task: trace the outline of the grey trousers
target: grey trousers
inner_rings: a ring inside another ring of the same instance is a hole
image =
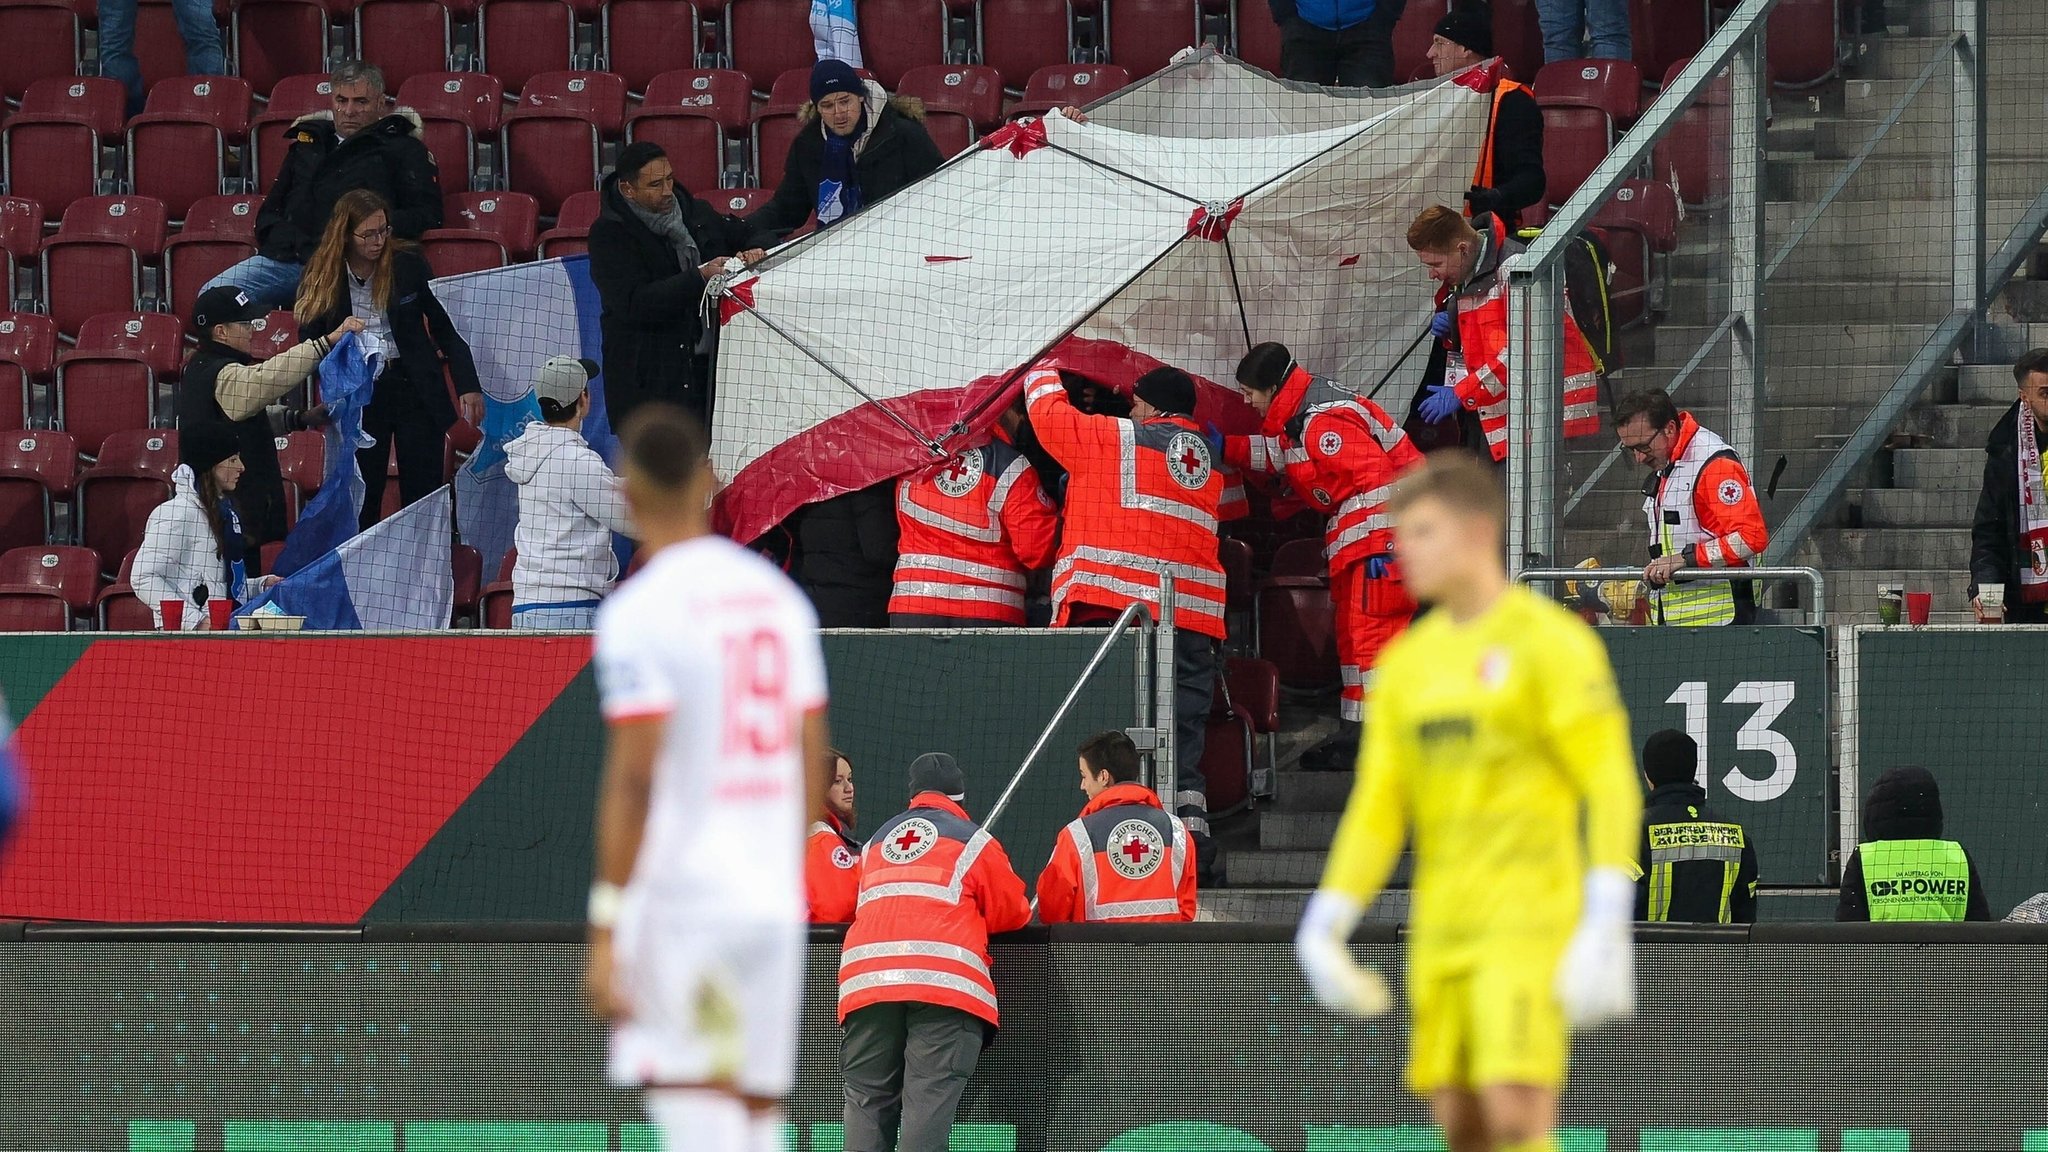
[[[954,1008],[923,1004],[887,1003],[860,1008],[848,1016],[842,1036],[841,1061],[844,1090],[844,1152],[947,1152],[952,1121],[983,1047],[985,1024],[978,1018]]]

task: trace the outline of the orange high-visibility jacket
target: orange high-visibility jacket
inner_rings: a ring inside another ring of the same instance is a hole
[[[1660,544],[1668,531],[1675,545],[1687,552],[1687,565],[1702,567],[1746,566],[1766,549],[1770,537],[1749,474],[1732,449],[1715,434],[1701,427],[1690,412],[1681,412],[1677,436],[1671,448],[1674,463],[1656,477],[1656,491],[1645,500],[1645,509],[1652,522],[1653,544]]]
[[[814,822],[806,842],[804,878],[809,922],[814,923],[846,923],[853,919],[858,891],[861,844],[850,836],[836,816],[828,812],[822,820]]]
[[[1112,416],[1083,414],[1071,404],[1057,371],[1034,371],[1025,382],[1031,422],[1041,444],[1069,471],[1062,542],[1051,582],[1057,625],[1065,625],[1076,603],[1120,611],[1135,601],[1149,605],[1156,616],[1160,575],[1169,573],[1175,580],[1178,626],[1219,640],[1225,637],[1226,584],[1219,560],[1218,520],[1229,482],[1200,428],[1189,418],[1174,416],[1137,422]]]
[[[996,839],[969,820],[960,805],[935,791],[915,795],[908,810],[881,825],[862,853],[857,908],[845,938],[839,972],[839,1021],[860,1008],[879,1003],[908,1002],[952,1007],[999,1025],[998,1000],[989,968],[988,935],[1024,927],[1031,917],[1024,886]]]
[[[956,454],[943,464],[899,481],[897,492],[899,552],[889,610],[892,614],[922,614],[1020,626],[1025,623],[1028,573],[1051,562],[1059,526],[1058,510],[1041,486],[1028,460],[1000,438]]]
[[[1155,793],[1140,783],[1115,783],[1093,798],[1057,838],[1051,858],[1037,883],[1039,915],[1044,923],[1095,922],[1158,922],[1193,921],[1197,911],[1197,881],[1188,832],[1180,819],[1164,811]]]

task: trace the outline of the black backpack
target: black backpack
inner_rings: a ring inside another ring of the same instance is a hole
[[[1564,264],[1567,305],[1574,321],[1587,342],[1603,380],[1622,367],[1611,310],[1609,283],[1612,265],[1606,246],[1595,230],[1587,230],[1574,236],[1565,249]],[[1514,235],[1526,245],[1542,235],[1541,228],[1521,228]]]

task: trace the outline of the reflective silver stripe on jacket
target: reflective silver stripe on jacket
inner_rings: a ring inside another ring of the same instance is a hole
[[[999,1009],[995,995],[970,979],[955,974],[915,968],[879,969],[846,979],[840,983],[839,992],[841,999],[876,988],[897,987],[928,987],[959,993],[987,1006],[992,1011]]]
[[[844,950],[840,962],[841,971],[848,967],[876,959],[937,959],[959,964],[976,972],[985,977],[991,977],[988,967],[981,957],[971,950],[954,945],[935,941],[917,940],[863,945]]]
[[[1185,870],[1188,836],[1186,824],[1179,818],[1167,813],[1171,831],[1170,876],[1175,894],[1174,898],[1114,902],[1105,904],[1100,901],[1094,849],[1083,819],[1075,819],[1064,830],[1079,855],[1083,902],[1083,919],[1088,922],[1100,922],[1151,916],[1177,916],[1180,912],[1178,893]]]
[[[915,501],[910,495],[914,481],[906,479],[899,483],[897,505],[901,514],[917,522],[933,528],[982,543],[999,543],[1002,537],[1001,525],[996,522],[994,509],[989,509],[990,523],[978,525],[950,518]]]
[[[892,595],[969,603],[988,604],[1023,609],[1026,604],[1025,594],[1002,589],[928,581],[899,581],[893,584]]]
[[[1137,486],[1137,462],[1136,425],[1129,421],[1119,420],[1117,425],[1119,462],[1120,503],[1123,507],[1151,512],[1190,522],[1212,532],[1216,529],[1217,519],[1213,513],[1178,500],[1141,493]],[[1213,476],[1215,464],[1212,460],[1211,469]]]
[[[863,907],[874,900],[899,897],[914,897],[934,900],[950,905],[957,905],[961,898],[966,877],[975,861],[993,838],[984,830],[978,829],[967,842],[955,866],[954,872],[948,884],[943,885],[908,881],[890,882],[862,888],[857,901],[857,907]]]
[[[1026,588],[1026,576],[1022,573],[986,564],[933,554],[905,553],[898,557],[898,572],[908,568],[919,568],[967,577],[987,583],[1014,589],[1021,593]]]
[[[1383,513],[1369,517],[1359,523],[1348,526],[1327,542],[1324,551],[1326,558],[1333,559],[1344,549],[1362,542],[1376,532],[1391,530],[1393,523],[1391,515]]]

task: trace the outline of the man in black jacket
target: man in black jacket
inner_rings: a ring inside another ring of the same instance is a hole
[[[1981,621],[1987,619],[1979,591],[1986,586],[2002,586],[2005,594],[2003,620],[2015,623],[2048,623],[2048,490],[2044,490],[2041,440],[2048,431],[2048,349],[2035,349],[2022,356],[2013,368],[2020,396],[1989,434],[1981,490],[1973,523],[1970,565],[1972,606]]]
[[[391,206],[390,223],[394,236],[411,241],[443,223],[443,208],[435,162],[421,138],[421,121],[407,108],[387,115],[383,75],[373,66],[353,60],[338,67],[329,78],[334,107],[332,113],[315,113],[295,121],[283,135],[291,143],[276,181],[260,207],[257,220],[258,255],[230,267],[204,287],[239,286],[260,303],[273,307],[290,307],[305,264],[317,246],[339,196],[360,187],[375,191]]]
[[[700,315],[708,282],[725,269],[729,256],[750,264],[764,255],[749,224],[721,214],[679,184],[661,147],[640,141],[621,150],[615,170],[602,181],[601,214],[589,231],[589,271],[600,295],[605,400],[610,426],[620,428],[634,409],[651,399],[677,404],[710,425],[711,360],[717,325],[705,326]]]
[[[1741,825],[1719,819],[1707,806],[1705,790],[1698,784],[1698,747],[1694,740],[1683,732],[1668,729],[1652,734],[1645,742],[1642,755],[1643,774],[1651,789],[1644,803],[1644,832],[1637,856],[1646,870],[1638,879],[1634,918],[1638,921],[1711,924],[1754,923],[1759,869],[1754,845]]]
[[[802,128],[791,142],[782,179],[773,198],[749,220],[756,229],[778,238],[800,227],[814,212],[822,229],[893,194],[936,170],[944,160],[923,125],[923,103],[913,98],[891,97],[877,84],[861,79],[849,65],[837,60],[821,60],[813,69],[810,89],[812,102],[799,111]]]
[[[1543,115],[1535,98],[1524,85],[1502,77],[1497,85],[1487,139],[1483,142],[1473,181],[1465,197],[1469,214],[1492,212],[1512,230],[1518,225],[1520,212],[1542,201],[1548,183],[1543,161]],[[1461,72],[1494,56],[1490,11],[1477,0],[1462,0],[1438,22],[1428,55],[1437,77]]]

